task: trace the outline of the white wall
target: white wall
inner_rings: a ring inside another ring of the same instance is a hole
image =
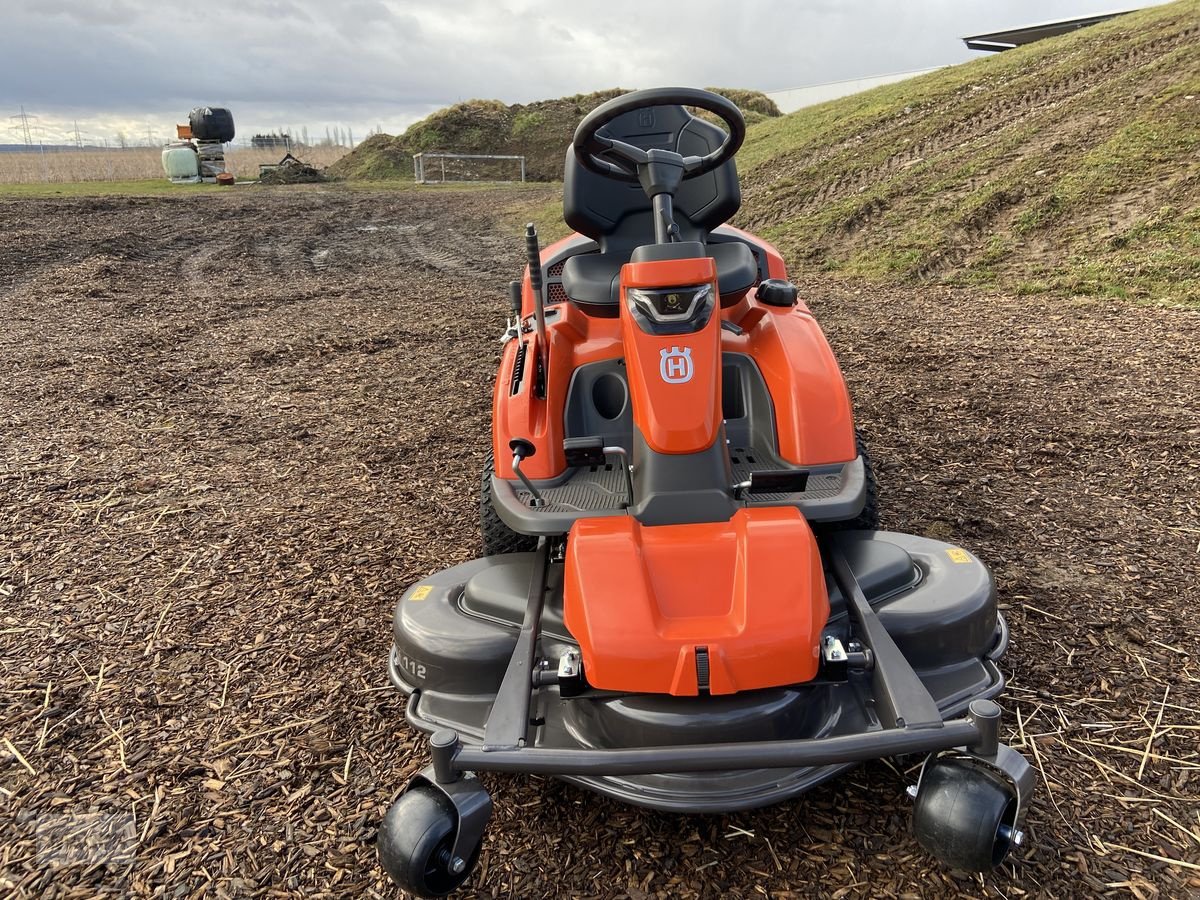
[[[875,87],[905,80],[912,77],[934,71],[941,67],[846,80],[770,92],[765,92],[779,107],[782,112],[786,114],[805,107],[868,90]]]

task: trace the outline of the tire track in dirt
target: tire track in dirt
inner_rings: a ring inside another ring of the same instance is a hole
[[[1119,57],[1108,58],[1049,83],[1039,84],[965,118],[946,122],[946,126],[911,145],[904,145],[878,165],[824,182],[808,193],[788,191],[786,216],[791,217],[816,210],[838,199],[860,193],[915,164],[927,161],[930,157],[952,153],[981,140],[1022,125],[1031,119],[1052,115],[1054,107],[1089,93],[1107,90],[1106,76],[1116,75],[1124,77],[1177,48],[1191,46],[1200,34],[1200,27],[1186,27],[1175,33],[1142,43]],[[757,198],[775,193],[777,183],[843,155],[852,155],[856,148],[870,141],[919,130],[923,120],[937,113],[937,104],[922,105],[916,115],[902,115],[871,127],[842,141],[825,146],[796,160],[785,153],[759,165],[755,172],[761,175],[745,193],[747,206],[753,206]],[[779,211],[758,214],[754,221],[769,225],[784,214]],[[980,89],[982,95],[999,92],[1004,84]],[[1037,71],[1012,77],[1036,80]]]

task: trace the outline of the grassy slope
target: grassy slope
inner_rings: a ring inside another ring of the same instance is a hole
[[[755,126],[740,157],[745,197],[738,223],[763,233],[803,268],[891,278],[934,278],[996,286],[1015,291],[1124,296],[1200,303],[1200,2],[1189,0],[1136,13],[1072,34],[807,109]]]

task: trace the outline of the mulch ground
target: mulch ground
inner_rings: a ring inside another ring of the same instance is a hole
[[[494,224],[499,192],[360,193],[316,187],[157,199],[28,200],[0,204],[0,436],[0,810],[0,891],[17,897],[396,896],[375,863],[374,830],[391,799],[426,758],[385,675],[391,605],[408,583],[478,553],[476,494],[509,280],[520,270],[521,234]],[[839,353],[879,472],[884,526],[960,541],[993,566],[1012,631],[1006,730],[1044,776],[1029,822],[1030,840],[1011,863],[987,877],[956,877],[925,856],[908,833],[910,760],[874,763],[778,808],[727,816],[683,817],[634,810],[549,779],[486,778],[498,808],[468,894],[506,896],[1184,896],[1200,890],[1200,645],[1195,632],[1200,544],[1200,313],[1151,307],[815,281],[801,284]]]

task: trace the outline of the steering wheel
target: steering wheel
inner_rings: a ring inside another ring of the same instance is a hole
[[[714,113],[729,127],[723,143],[715,150],[703,156],[682,157],[673,153],[682,162],[683,180],[711,172],[732,158],[741,147],[746,133],[745,121],[736,104],[724,97],[708,91],[690,88],[657,88],[636,91],[616,97],[593,110],[580,123],[574,135],[573,146],[576,157],[584,168],[596,174],[623,181],[635,182],[639,180],[638,167],[648,164],[653,155],[660,156],[669,151],[643,149],[601,133],[605,126],[626,113],[653,107],[674,105],[695,107]],[[616,159],[601,159],[601,153]]]

